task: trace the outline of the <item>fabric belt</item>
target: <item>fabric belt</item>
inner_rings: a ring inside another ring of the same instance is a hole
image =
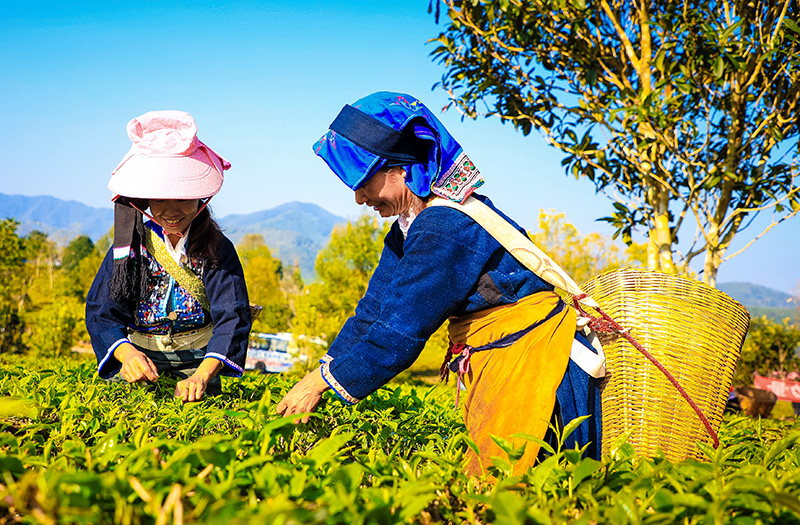
[[[503,337],[488,344],[477,347],[473,347],[460,343],[452,343],[448,352],[457,357],[450,362],[448,367],[451,372],[464,374],[468,372],[469,368],[469,358],[472,354],[483,351],[499,348],[504,348],[510,346],[537,327],[546,322],[559,313],[565,308],[565,303],[559,299],[558,304],[543,318],[523,329]]]
[[[206,347],[212,336],[213,332],[213,325],[209,324],[199,329],[177,334],[154,335],[130,329],[128,332],[128,338],[132,344],[148,350],[159,351],[173,351],[199,349]]]
[[[463,374],[469,370],[469,358],[473,353],[499,348],[504,348],[510,346],[534,329],[562,311],[566,306],[563,301],[559,301],[557,305],[542,319],[523,329],[480,347],[473,347],[460,343],[452,343],[448,349],[448,354],[444,363],[451,372]],[[605,357],[600,344],[595,345],[593,339],[596,339],[596,334],[592,331],[587,331],[590,333],[582,332],[589,342],[595,349],[597,353],[592,352],[577,339],[573,339],[570,355],[570,359],[589,375],[595,378],[601,378],[605,376]],[[440,371],[444,377],[444,365]],[[451,356],[458,356],[451,361]]]

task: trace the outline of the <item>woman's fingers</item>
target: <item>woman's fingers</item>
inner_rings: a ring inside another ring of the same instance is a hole
[[[123,362],[120,372],[121,377],[130,383],[134,383],[144,381],[154,382],[158,380],[159,376],[156,368],[152,361],[144,354],[139,351],[134,354],[130,354],[127,360]]]
[[[285,417],[295,414],[312,412],[320,402],[322,393],[328,388],[327,384],[322,377],[319,368],[308,374],[291,389],[277,405],[276,411]],[[307,415],[302,418],[294,421],[296,423],[300,422],[307,423],[310,416]]]
[[[196,402],[204,397],[206,386],[206,382],[193,376],[189,378],[178,382],[173,396],[179,398],[184,402]]]
[[[154,382],[158,380],[159,376],[157,369],[153,363],[146,355],[142,355],[141,358],[140,364],[143,376],[149,381]]]

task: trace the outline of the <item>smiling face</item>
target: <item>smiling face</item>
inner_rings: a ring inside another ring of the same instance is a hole
[[[355,199],[358,204],[370,206],[383,217],[389,217],[407,213],[413,204],[419,200],[405,184],[405,178],[406,172],[400,167],[382,168],[377,172],[362,186],[355,190]]]
[[[162,200],[150,199],[149,204],[150,210],[152,215],[163,229],[165,233],[169,235],[174,244],[178,237],[178,234],[184,234],[187,230],[195,217],[199,208],[200,201],[196,199],[192,200]]]

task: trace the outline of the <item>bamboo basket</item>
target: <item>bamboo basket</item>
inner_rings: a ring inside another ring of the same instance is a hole
[[[646,270],[625,268],[604,273],[583,285],[584,291],[596,300],[604,311],[619,323],[672,374],[703,412],[714,430],[718,431],[738,358],[749,324],[749,314],[743,306],[725,294],[703,283],[684,277]],[[713,440],[695,412],[662,372],[622,337],[604,339],[601,335],[607,359],[607,373],[602,393],[602,452],[607,454],[617,439],[624,434],[639,454],[654,456],[660,450],[671,462],[689,458],[705,460],[695,443],[703,442],[713,446]]]

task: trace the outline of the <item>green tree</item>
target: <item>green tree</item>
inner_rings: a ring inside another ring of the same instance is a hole
[[[540,210],[538,230],[530,235],[535,244],[552,258],[578,283],[583,283],[603,272],[622,267],[639,267],[645,265],[646,247],[633,242],[625,251],[610,239],[598,233],[581,234],[574,225],[568,222],[564,213],[556,213],[552,210],[548,211]]]
[[[562,162],[575,177],[586,177],[615,200],[613,214],[607,218],[628,243],[634,230],[644,229],[648,242],[648,265],[654,269],[685,272],[693,258],[703,256],[703,279],[714,286],[720,264],[737,253],[725,255],[735,235],[747,228],[758,213],[772,213],[771,225],[751,236],[752,240],[800,211],[797,152],[800,133],[797,116],[800,99],[800,49],[797,0],[750,2],[738,0],[631,2],[623,0],[445,0],[449,22],[432,54],[446,69],[440,84],[465,116],[494,115],[527,133],[537,128],[550,143],[567,154]],[[678,235],[683,227],[697,231],[693,241],[678,247]]]
[[[335,228],[328,244],[318,255],[315,265],[315,269],[318,281],[306,287],[296,301],[296,313],[293,322],[293,330],[295,334],[321,338],[329,344],[334,340],[346,319],[354,314],[357,303],[365,293],[369,279],[377,265],[383,246],[383,240],[390,227],[389,223],[379,223],[377,219],[362,215],[355,223],[351,222],[344,226]],[[310,352],[311,348],[302,348]]]
[[[26,339],[28,348],[38,353],[53,357],[66,355],[85,332],[84,322],[85,316],[83,303],[74,297],[63,297],[45,306],[35,314],[31,329]]]
[[[62,260],[61,267],[66,270],[69,271],[76,267],[84,258],[96,252],[95,245],[87,235],[80,235],[72,240],[65,248]]]
[[[53,294],[50,299],[58,300],[68,297],[75,298],[80,304],[85,304],[86,296],[105,254],[100,252],[88,236],[82,235],[72,240],[64,249],[61,266],[57,270],[51,282]]]
[[[291,311],[286,295],[281,288],[280,283],[283,277],[283,267],[281,261],[273,258],[262,236],[257,234],[249,234],[244,236],[237,246],[237,251],[242,262],[250,300],[263,308],[258,320],[253,324],[253,330],[257,332],[275,332],[287,330],[291,316]]]
[[[23,240],[15,233],[19,223],[13,219],[5,219],[0,222],[0,353],[20,350],[20,336],[24,326],[20,314],[20,305],[22,301],[24,280],[25,248]]]
[[[776,371],[781,377],[785,377],[786,373],[797,370],[800,365],[800,358],[797,353],[800,349],[800,328],[790,324],[788,317],[779,323],[762,316],[751,320],[750,328],[739,359],[734,377],[734,384],[752,385],[754,372],[763,375]]]

